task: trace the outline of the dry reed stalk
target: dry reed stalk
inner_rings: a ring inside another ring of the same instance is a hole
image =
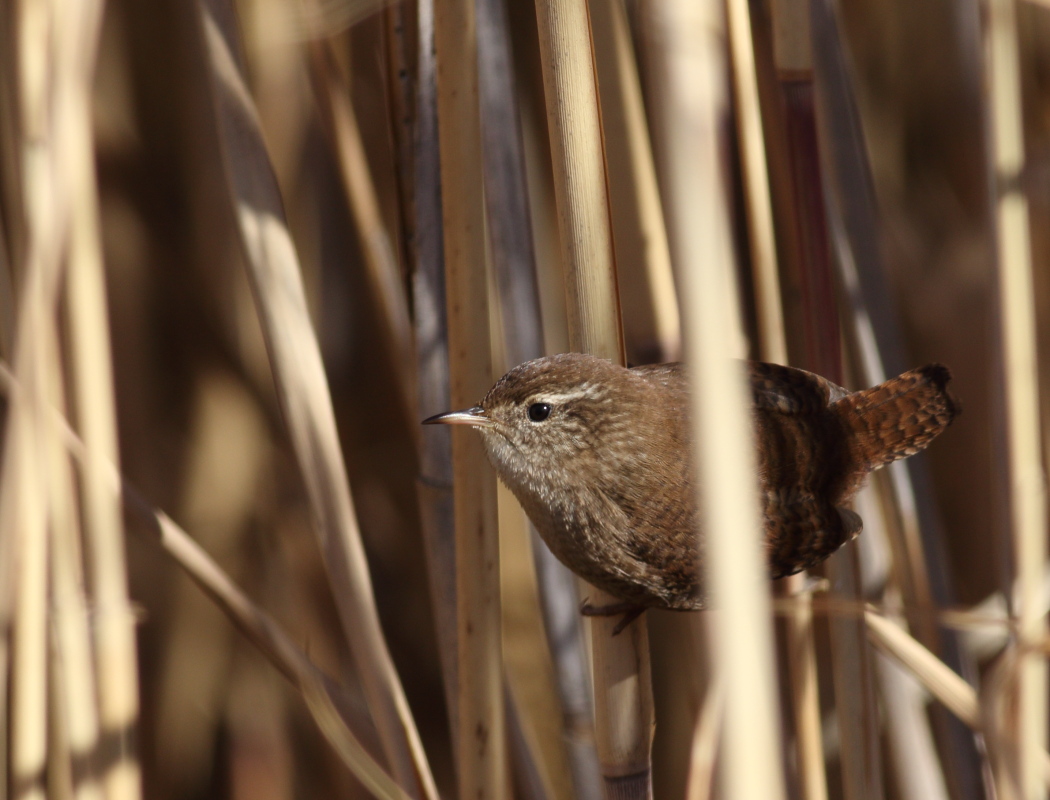
[[[467,408],[483,397],[493,382],[490,354],[489,304],[484,245],[484,216],[478,87],[475,10],[472,0],[442,0],[435,4],[434,30],[437,59],[437,89],[449,350],[450,398],[453,408]],[[457,757],[460,798],[486,800],[504,796],[508,787],[501,655],[499,545],[497,523],[496,478],[487,461],[479,435],[462,429],[452,432],[452,451],[456,544],[456,575],[459,684]]]
[[[827,797],[827,784],[823,746],[818,678],[813,621],[812,595],[806,588],[804,575],[792,577],[784,582],[784,591],[801,601],[785,617],[785,643],[791,695],[792,717],[797,753],[797,765],[800,795],[807,800],[822,800]]]
[[[9,360],[13,343],[13,334],[15,322],[13,273],[10,261],[11,251],[3,223],[0,220],[0,356]],[[0,127],[0,139],[3,139],[3,131]],[[0,197],[4,188],[0,184]],[[0,95],[3,94],[1,82],[0,84]],[[4,40],[0,29],[0,41]],[[4,68],[0,60],[0,71]]]
[[[308,42],[310,71],[321,116],[333,148],[343,189],[360,241],[367,282],[378,319],[378,331],[374,339],[384,349],[386,359],[392,363],[397,380],[398,398],[404,427],[412,433],[413,441],[418,441],[419,435],[412,366],[414,362],[409,315],[394,247],[384,224],[376,187],[372,178],[356,114],[351,101],[348,82],[340,75],[336,60],[331,51],[333,43],[315,39]]]
[[[779,197],[774,197],[780,222],[776,231],[785,244],[782,250],[782,280],[788,287],[786,294],[798,297],[803,306],[801,319],[792,319],[789,312],[788,330],[798,330],[788,344],[790,352],[797,353],[799,365],[817,372],[838,383],[842,383],[842,363],[837,322],[835,287],[830,269],[825,227],[820,154],[816,128],[809,3],[804,0],[777,0],[772,4],[773,56],[777,85],[775,103],[782,142],[770,147],[770,164]]]
[[[19,76],[18,17],[14,12],[17,4],[9,3],[4,6],[0,15],[0,89],[0,188],[0,198],[4,211],[0,224],[0,235],[4,249],[2,257],[7,274],[0,279],[5,296],[1,300],[4,354],[9,360],[13,358],[14,334],[17,323],[17,309],[19,280],[23,275],[26,228],[22,192],[20,137],[21,113],[19,97]]]
[[[3,536],[14,541],[10,555],[18,562],[18,572],[11,598],[12,606],[9,631],[10,650],[9,775],[12,785],[19,787],[18,800],[33,800],[46,797],[43,783],[47,767],[48,669],[47,646],[47,566],[49,543],[46,526],[46,496],[39,477],[41,467],[36,457],[35,422],[30,406],[39,393],[27,393],[20,404],[11,403],[8,417],[9,437],[5,445],[4,481],[0,493],[4,499],[2,512]],[[26,325],[19,325],[19,350],[32,353],[24,344],[30,333]],[[26,304],[21,304],[23,318],[32,314]],[[30,231],[28,244],[31,252],[33,235]],[[24,375],[35,382],[31,371]]]
[[[546,634],[562,707],[563,742],[572,775],[573,790],[579,798],[602,796],[602,782],[595,743],[593,700],[590,669],[583,620],[578,611],[579,586],[576,579],[553,555],[537,534],[531,540]],[[545,114],[542,95],[542,82],[537,42],[530,40],[521,48],[536,58],[535,69],[518,76],[522,97],[519,104],[531,225],[534,233],[534,267],[539,300],[538,320],[545,352],[563,352],[569,349],[564,273],[561,262],[552,173],[548,161],[549,136],[541,121]],[[512,35],[521,35],[535,19],[533,7],[510,3],[506,9],[519,15]]]
[[[504,567],[501,583],[505,696],[509,747],[515,791],[524,797],[565,800],[575,796],[562,735],[564,723],[559,702],[559,692],[545,636],[536,580],[531,559],[528,525],[524,512],[503,486],[498,491],[501,560]]]
[[[97,686],[99,735],[111,750],[100,775],[105,796],[111,800],[132,800],[142,794],[140,769],[132,743],[139,710],[138,679],[134,616],[130,605],[123,526],[119,502],[106,485],[102,464],[118,460],[117,428],[96,182],[91,110],[97,44],[100,33],[102,2],[78,4],[75,14],[67,10],[60,15],[67,81],[71,86],[70,111],[65,128],[71,168],[67,174],[71,198],[67,285],[73,390],[80,429],[93,462],[85,465],[81,474],[87,564],[91,565],[92,627]]]
[[[419,29],[417,4],[393,3],[383,10],[384,26],[383,49],[385,53],[385,71],[391,135],[393,142],[393,164],[397,177],[400,262],[405,270],[410,273],[417,263],[415,231],[415,193],[414,156],[415,132],[418,127],[418,94],[416,88],[420,78],[418,41]]]
[[[725,716],[722,747],[726,796],[739,800],[783,797],[777,702],[773,679],[771,607],[759,549],[760,524],[755,496],[753,455],[743,374],[726,356],[725,343],[739,335],[727,192],[721,181],[721,130],[728,108],[724,54],[725,20],[718,6],[681,1],[664,7],[659,32],[666,55],[664,129],[670,241],[683,283],[683,298],[690,322],[686,327],[686,349],[692,365],[692,414],[703,505],[705,576],[719,610],[711,628],[710,652],[719,660],[711,669],[725,681]]]
[[[1016,670],[1019,651],[1016,647],[1007,648],[998,660],[985,673],[979,693],[948,666],[897,626],[869,609],[865,612],[870,639],[885,653],[891,656],[922,682],[923,686],[962,722],[985,737],[988,743],[985,758],[993,772],[997,796],[1004,798],[1020,797],[1020,788],[1014,780],[1011,763],[1017,759],[1019,750],[1014,730],[1004,729],[1009,717],[1006,708],[1012,691],[1010,685]],[[1050,787],[1050,756],[1044,748],[1034,754],[1043,782]]]
[[[568,321],[572,347],[622,364],[624,359],[606,178],[606,168],[587,8],[584,0],[540,0],[536,6],[558,217],[561,248],[568,275],[566,288]]]
[[[847,800],[861,800],[882,795],[882,775],[878,736],[878,716],[875,701],[874,675],[863,622],[849,617],[839,617],[829,620],[835,709],[839,725],[840,747],[844,794]],[[838,554],[838,561],[827,560],[826,572],[833,593],[852,599],[860,599],[861,583],[857,551],[852,549]]]
[[[736,103],[737,132],[743,170],[752,275],[755,297],[759,357],[765,361],[788,364],[788,355],[785,337],[767,160],[759,99],[750,11],[747,2],[728,0],[726,6]],[[791,695],[791,708],[796,746],[800,794],[806,800],[824,800],[827,796],[827,783],[824,763],[812,611],[810,593],[805,590],[805,575],[797,575],[785,580],[777,589],[801,599],[784,618],[784,643]]]
[[[707,800],[715,795],[715,779],[720,740],[722,740],[725,709],[725,689],[724,678],[720,671],[713,675],[698,716],[692,742],[689,762],[690,766],[685,796],[690,800]]]
[[[1022,797],[1030,800],[1046,796],[1040,756],[1047,746],[1048,667],[1045,659],[1033,650],[1046,636],[1046,612],[1041,599],[1047,557],[1045,477],[1042,466],[1036,338],[1029,216],[1022,178],[1025,168],[1024,131],[1015,0],[990,0],[985,64],[992,146],[993,190],[995,194],[999,311],[1001,331],[1013,563],[1017,578],[1016,607],[1018,656],[1013,694],[1017,712],[1012,733],[1018,744],[1017,761],[1012,765]]]
[[[749,6],[744,0],[726,0],[726,18],[736,106],[737,135],[741,157],[746,205],[750,258],[754,282],[759,351],[762,359],[783,364],[787,363],[787,347],[784,335],[784,325],[766,152],[758,91],[754,49]]]
[[[606,181],[606,170],[587,8],[584,0],[541,0],[536,5],[561,248],[566,274],[565,282],[570,350],[587,352],[623,365],[624,354]],[[608,798],[651,797],[651,747],[654,722],[646,620],[639,618],[615,639],[611,634],[616,619],[597,617],[591,620],[597,750]],[[589,587],[589,602],[599,606],[616,602],[612,596]]]
[[[629,351],[636,354],[632,360],[678,361],[681,356],[681,329],[677,297],[661,201],[639,77],[624,4],[618,0],[588,0],[601,109],[601,121],[606,149],[608,188],[616,262],[624,267],[616,274],[628,304],[623,310],[624,337]]]
[[[10,785],[19,798],[43,797],[48,791],[62,792],[63,775],[71,781],[71,736],[92,755],[98,742],[92,668],[84,604],[70,604],[62,624],[61,653],[68,659],[64,670],[56,670],[49,646],[51,601],[48,576],[53,564],[78,569],[79,546],[54,556],[52,536],[77,535],[71,481],[51,428],[40,418],[49,403],[63,398],[57,312],[64,265],[63,257],[73,222],[69,176],[78,173],[77,157],[85,145],[77,137],[88,135],[86,150],[91,151],[87,110],[97,7],[90,3],[59,19],[58,8],[27,3],[18,8],[14,50],[17,54],[17,87],[10,86],[18,102],[16,143],[19,181],[22,194],[17,205],[24,211],[25,230],[22,296],[18,311],[15,365],[29,389],[9,406],[0,501],[0,539],[18,572],[5,575],[3,612],[9,637],[10,668],[9,765]],[[99,788],[88,778],[81,783],[88,795]],[[56,720],[55,739],[48,740],[48,719]],[[55,691],[48,696],[49,681]]]
[[[231,6],[222,0],[207,0],[198,4],[224,165],[258,311],[285,420],[308,494],[335,603],[394,777],[411,796],[434,798],[437,791],[379,623],[367,562],[359,532],[320,351],[307,310],[298,260],[284,218],[281,199],[236,52],[236,27]]]
[[[483,0],[477,2],[479,81],[488,241],[499,304],[506,361],[512,366],[545,354],[524,152],[505,0]],[[582,799],[600,797],[601,787],[593,736],[593,713],[575,579],[542,542],[531,523],[527,523],[545,632],[561,704],[561,732],[572,774],[573,796]],[[560,746],[558,742],[544,742],[545,747]]]
[[[8,734],[10,752],[7,775],[20,800],[46,797],[45,779],[53,753],[49,750],[47,725],[49,712],[48,683],[51,674],[48,650],[48,578],[50,549],[46,453],[48,441],[38,418],[50,395],[47,379],[58,373],[57,365],[47,362],[57,354],[55,328],[48,322],[57,300],[59,240],[50,204],[27,204],[26,283],[20,304],[16,357],[19,371],[31,389],[9,404],[0,501],[0,535],[8,543],[5,554],[17,565],[17,573],[9,576],[13,584],[6,592],[10,666]],[[24,164],[38,169],[31,173],[41,183],[26,187],[35,200],[51,199],[46,149],[42,152],[27,154]],[[57,202],[57,212],[63,210],[63,203]]]
[[[412,166],[413,195],[410,208],[403,213],[412,219],[414,250],[412,282],[417,374],[418,407],[422,418],[444,412],[450,407],[448,352],[442,224],[434,39],[433,0],[418,0],[418,72]],[[425,426],[420,438],[420,469],[417,483],[421,520],[444,686],[453,741],[457,741],[458,671],[456,607],[454,518],[451,431],[447,425]]]
[[[52,712],[53,725],[49,741],[48,767],[50,774],[49,794],[84,800],[101,800],[104,794],[97,770],[102,765],[99,756],[99,709],[96,697],[96,667],[92,651],[89,610],[84,590],[83,549],[72,473],[66,448],[54,429],[42,418],[39,429],[45,436],[41,453],[49,493],[48,514],[52,547],[49,554],[50,586],[49,609],[52,620],[49,626]],[[49,360],[53,373],[49,379],[53,397],[45,399],[45,407],[64,407],[62,377],[54,368],[59,364],[59,355],[56,351]]]
[[[1019,800],[1023,794],[1017,779],[1018,746],[1013,734],[1015,727],[1010,709],[1012,695],[1016,695],[1016,685],[1012,685],[1019,653],[1017,647],[1007,647],[986,672],[979,693],[981,717],[985,734],[989,743],[988,757],[991,764],[997,800]]]

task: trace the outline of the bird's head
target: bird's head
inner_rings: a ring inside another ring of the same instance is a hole
[[[511,486],[565,480],[565,470],[573,470],[579,477],[586,478],[609,443],[628,431],[635,396],[645,385],[623,367],[593,356],[575,353],[567,353],[526,362],[511,370],[494,385],[478,406],[429,418],[424,423],[464,424],[476,427],[482,435],[489,457],[500,476]]]

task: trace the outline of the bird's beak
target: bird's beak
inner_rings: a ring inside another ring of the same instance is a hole
[[[476,406],[462,411],[448,412],[436,415],[424,420],[422,424],[460,424],[474,426],[485,427],[494,425],[493,420],[486,416],[485,411],[481,406]]]

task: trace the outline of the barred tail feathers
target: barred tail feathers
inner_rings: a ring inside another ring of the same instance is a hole
[[[904,373],[875,387],[851,394],[834,404],[833,408],[839,410],[848,428],[853,432],[855,444],[869,471],[920,452],[949,425],[961,411],[961,406],[949,387],[951,372],[942,364],[931,364]]]

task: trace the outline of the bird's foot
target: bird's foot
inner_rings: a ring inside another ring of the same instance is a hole
[[[615,625],[612,632],[613,636],[619,635],[628,625],[636,619],[646,610],[644,606],[639,606],[635,603],[624,601],[598,606],[591,604],[585,599],[580,608],[580,613],[585,616],[612,616],[623,615],[622,619]]]

